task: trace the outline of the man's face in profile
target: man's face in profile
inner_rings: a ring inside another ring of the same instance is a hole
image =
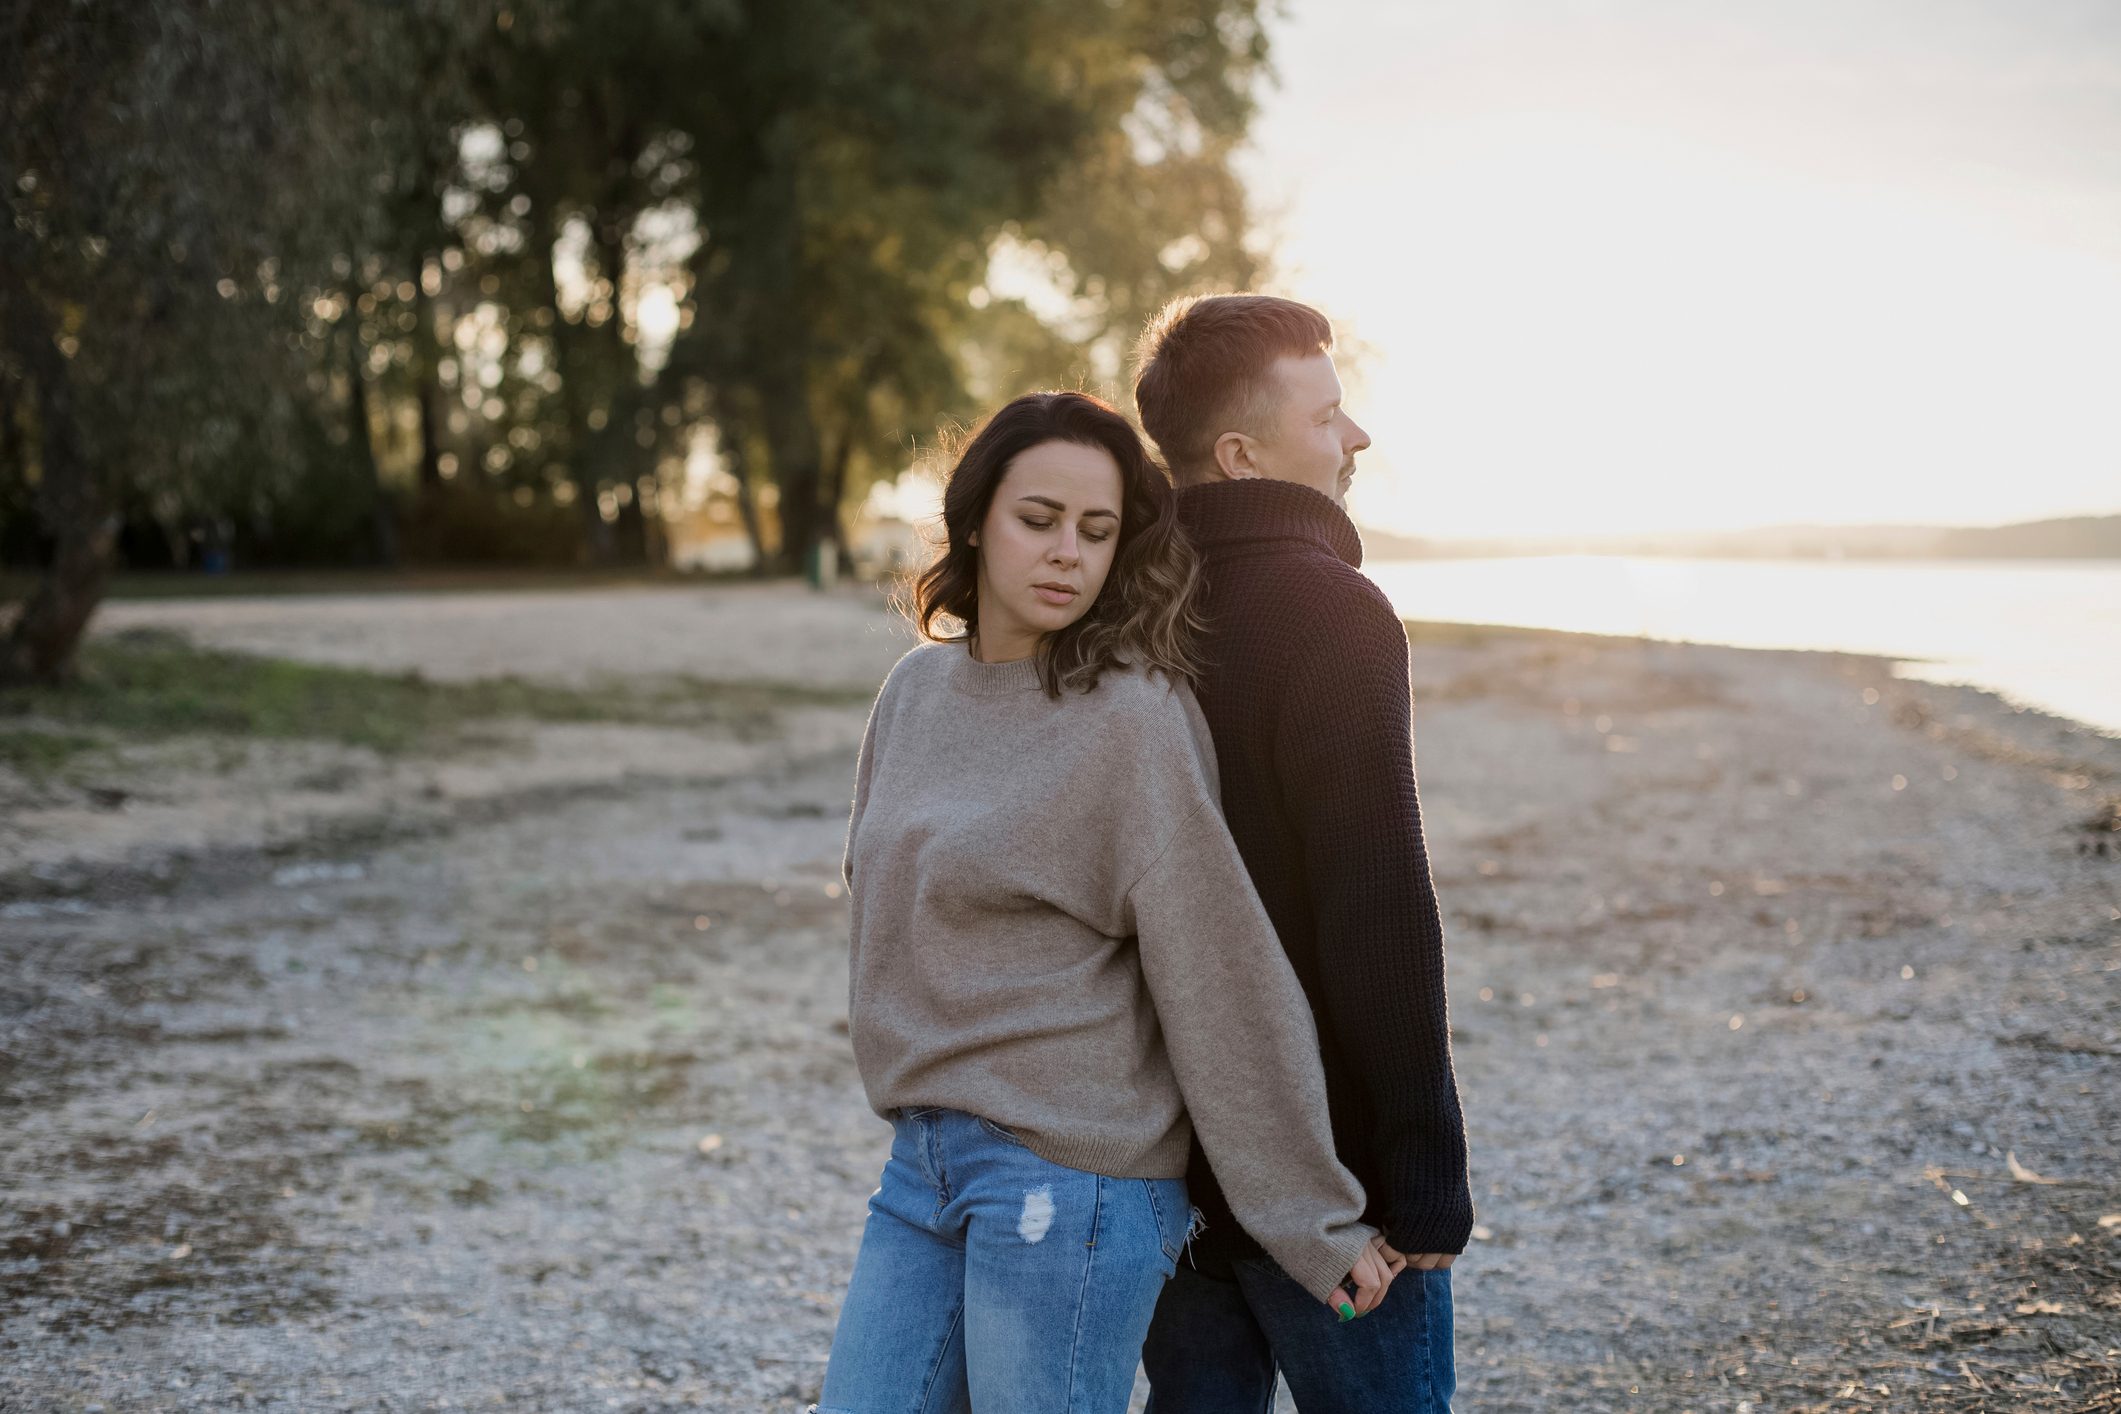
[[[1307,485],[1342,504],[1355,472],[1355,454],[1370,445],[1370,437],[1342,408],[1343,390],[1330,354],[1319,352],[1307,355],[1282,357],[1271,369],[1263,386],[1258,420],[1259,434],[1253,438],[1252,457],[1259,476]]]

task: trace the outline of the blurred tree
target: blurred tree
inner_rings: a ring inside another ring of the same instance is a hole
[[[353,542],[387,555],[389,517],[365,436],[328,425],[329,402],[317,396],[320,369],[345,370],[360,411],[359,353],[336,340],[318,301],[344,284],[331,261],[370,219],[384,147],[401,132],[373,115],[408,108],[421,70],[409,57],[416,34],[455,13],[455,0],[379,8],[362,0],[324,0],[293,10],[181,0],[106,7],[10,5],[0,9],[0,187],[8,206],[0,231],[0,404],[17,412],[9,476],[32,488],[49,560],[0,644],[0,680],[61,677],[103,588],[123,513],[139,507],[181,545],[200,519],[223,551],[238,535],[296,558]]]
[[[115,9],[12,4],[0,11],[0,190],[0,550],[23,553],[22,507],[34,502],[43,579],[12,623],[0,675],[61,673],[99,593],[122,526],[131,552],[181,566],[194,552],[282,560],[498,555],[553,559],[555,515],[573,514],[579,557],[598,563],[654,560],[694,447],[716,446],[765,568],[798,571],[828,538],[846,548],[845,513],[933,427],[1032,385],[1110,383],[1132,328],[1170,293],[1251,282],[1244,196],[1229,166],[1266,59],[1256,0],[933,0],[921,8],[864,0],[324,0],[295,9],[143,0]]]
[[[1058,337],[1016,342],[1033,359],[988,369],[989,397],[1014,373],[1050,382],[1069,353],[1079,382],[1099,344],[1111,378],[1122,339],[1171,291],[1250,281],[1243,199],[1228,160],[1248,121],[1267,50],[1255,0],[1135,0],[1093,7],[1050,0],[941,0],[915,9],[874,0],[762,0],[742,6],[741,67],[695,89],[702,243],[691,266],[698,313],[671,365],[750,395],[770,458],[781,533],[774,564],[799,570],[867,478],[890,473],[908,434],[967,408],[966,349],[984,332],[1028,333],[1023,307],[984,286],[999,246],[1034,241],[1058,255],[1064,316],[1038,325]]]

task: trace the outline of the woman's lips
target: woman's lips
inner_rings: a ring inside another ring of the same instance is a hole
[[[1076,596],[1076,590],[1057,586],[1040,584],[1033,586],[1034,591],[1044,603],[1055,606],[1067,606]]]

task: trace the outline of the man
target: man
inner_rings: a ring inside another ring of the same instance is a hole
[[[1330,325],[1315,309],[1287,300],[1244,293],[1178,301],[1152,320],[1141,340],[1136,403],[1179,488],[1179,516],[1204,558],[1205,664],[1199,696],[1217,748],[1226,820],[1313,1008],[1324,1061],[1331,1123],[1341,1159],[1364,1184],[1391,1262],[1406,1261],[1378,1309],[1345,1325],[1280,1270],[1235,1222],[1196,1144],[1188,1185],[1207,1225],[1161,1298],[1144,1351],[1153,1414],[1257,1414],[1269,1406],[1278,1368],[1305,1414],[1396,1414],[1447,1410],[1455,1387],[1449,1269],[1473,1225],[1463,1125],[1450,1054],[1441,922],[1423,841],[1414,769],[1407,637],[1393,606],[1360,571],[1361,540],[1341,504],[1368,436],[1343,408]]]

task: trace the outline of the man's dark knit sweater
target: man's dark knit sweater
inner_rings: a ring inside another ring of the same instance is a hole
[[[1323,1054],[1331,1122],[1339,1155],[1370,1195],[1365,1217],[1401,1252],[1462,1252],[1473,1221],[1462,1116],[1450,1054],[1442,927],[1421,828],[1413,755],[1408,645],[1403,624],[1382,591],[1358,571],[1363,547],[1353,523],[1333,500],[1303,485],[1270,480],[1219,481],[1179,492],[1179,516],[1204,560],[1205,669],[1197,692],[1216,746],[1224,812],[1234,839],[1312,1006]],[[1207,1222],[1194,1254],[1205,1271],[1261,1252],[1231,1215],[1196,1143],[1188,1185]]]

